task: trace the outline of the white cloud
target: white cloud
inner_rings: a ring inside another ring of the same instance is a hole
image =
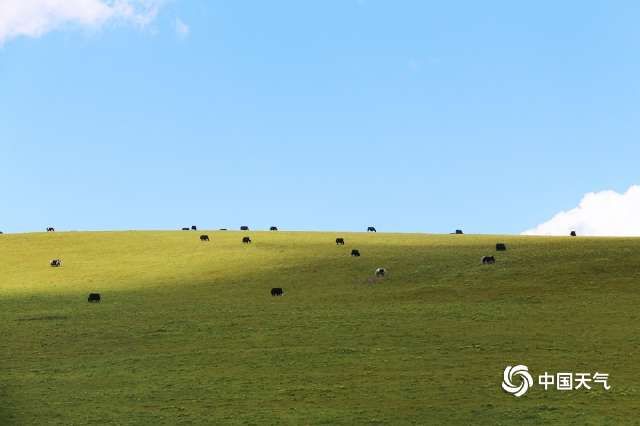
[[[524,235],[567,235],[574,229],[578,235],[603,236],[640,236],[640,186],[634,184],[623,194],[613,191],[605,191],[586,194],[576,208],[558,213],[550,220],[530,230],[523,232]]]
[[[63,28],[68,25],[92,28],[97,28],[110,21],[125,21],[140,26],[144,26],[150,23],[156,16],[162,0],[0,0],[0,45],[11,39],[18,37],[39,37],[48,32]]]
[[[190,27],[179,18],[176,18],[175,23],[176,34],[180,37],[185,38],[189,35],[190,31]]]

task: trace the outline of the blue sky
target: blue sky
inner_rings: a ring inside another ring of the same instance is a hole
[[[50,26],[36,31],[25,25],[40,3],[20,11],[25,19],[7,18],[19,0],[0,6],[0,230],[7,232],[42,230],[46,225],[64,229],[173,229],[193,224],[210,228],[243,226],[309,230],[363,230],[370,224],[384,231],[450,232],[459,227],[470,233],[518,233],[542,223],[560,211],[575,208],[585,193],[604,190],[623,191],[638,181],[640,65],[640,3],[628,1],[455,2],[357,0],[240,2],[173,0],[136,14],[103,11],[90,21],[68,8],[85,3],[95,6],[102,0],[72,0]]]

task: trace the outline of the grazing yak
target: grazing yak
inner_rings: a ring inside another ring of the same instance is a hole
[[[353,249],[351,252],[351,256],[354,257],[360,257],[360,253],[358,249]]]
[[[252,242],[250,237],[246,236],[244,238],[243,236],[242,242],[246,244],[250,243]]]
[[[60,267],[62,265],[62,261],[59,259],[52,259],[50,262],[50,266],[53,267]]]
[[[184,227],[180,229],[183,231],[187,231],[191,230],[187,227]]]
[[[496,246],[496,251],[506,251],[506,245],[503,243],[497,243]]]
[[[458,228],[455,232],[456,235],[462,235],[463,233],[463,231],[459,229]]]
[[[345,242],[344,238],[336,238],[336,245],[344,245],[345,243]]]
[[[571,231],[570,236],[574,237],[578,236],[577,235],[576,231]]]
[[[274,296],[283,296],[284,294],[284,292],[282,288],[272,288],[271,291],[271,295]]]
[[[481,263],[484,264],[495,264],[496,262],[496,261],[494,256],[483,256],[481,260]]]
[[[247,226],[241,226],[240,229],[242,231],[248,231],[249,229],[249,227]]]
[[[384,277],[386,273],[386,269],[384,268],[377,268],[375,272],[375,276],[379,278],[380,278]]]
[[[191,225],[191,230],[195,230],[193,231],[197,230],[197,226],[193,225],[192,227]]]
[[[275,226],[271,226],[270,229],[270,231],[278,231],[278,228]]]
[[[101,301],[101,297],[99,293],[90,293],[88,297],[88,302],[91,303],[98,303]]]
[[[47,227],[46,230],[48,232],[55,232],[55,229],[52,227]]]
[[[204,242],[206,241],[206,242],[210,241],[209,236],[207,235],[201,235],[200,238],[200,240]]]
[[[367,228],[367,232],[377,232],[375,227],[371,226],[370,226]]]

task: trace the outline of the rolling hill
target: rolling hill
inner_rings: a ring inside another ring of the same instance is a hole
[[[345,233],[180,231],[174,232],[68,232],[0,235],[0,424],[345,424],[620,424],[637,422],[640,397],[640,295],[640,239]],[[501,390],[503,369],[514,364],[526,364],[533,372],[601,372],[610,374],[611,390],[544,391],[537,385],[519,399]],[[390,271],[384,279],[373,279],[375,268],[382,266]],[[496,255],[496,265],[480,265],[482,255]],[[102,303],[86,303],[89,292],[100,292]],[[271,287],[283,287],[284,297],[271,297]],[[64,260],[60,269],[48,266],[52,257]],[[497,241],[507,243],[508,251],[495,253]],[[334,244],[337,235],[346,238],[345,247]],[[353,259],[348,253],[357,247],[363,256]],[[242,236],[251,235],[253,244],[241,244]],[[212,241],[201,242],[198,235],[207,233]]]

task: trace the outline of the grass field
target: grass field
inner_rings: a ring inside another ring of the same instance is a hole
[[[38,233],[0,235],[0,425],[159,424],[436,424],[640,424],[640,239],[552,238],[399,234],[187,231],[171,232]],[[536,386],[522,398],[511,397],[500,388],[504,366],[523,363],[534,373],[570,371],[610,373],[611,390],[545,391]],[[375,283],[370,279],[378,266],[388,267],[389,276]],[[103,300],[98,304],[86,303],[88,292],[101,292]],[[480,265],[480,257],[496,254],[496,265]],[[271,287],[284,287],[285,297],[271,298]],[[62,268],[51,268],[47,262],[56,256],[64,260]],[[506,242],[509,251],[495,253],[495,242]],[[344,248],[334,245],[336,235],[347,239]],[[349,257],[351,248],[361,249],[361,258]],[[200,233],[210,234],[211,243],[199,242]],[[254,239],[251,245],[240,244],[245,233]]]

